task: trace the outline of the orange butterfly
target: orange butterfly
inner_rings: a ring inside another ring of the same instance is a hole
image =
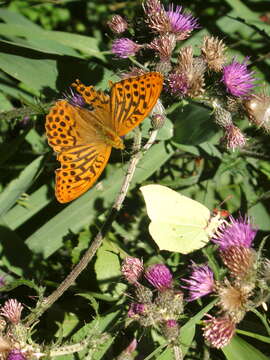
[[[112,147],[123,150],[124,146],[121,137],[139,125],[152,110],[158,99],[163,86],[163,76],[157,72],[150,72],[140,76],[129,78],[113,84],[110,91],[110,95],[95,90],[93,86],[86,87],[78,80],[72,85],[81,96],[81,100],[88,104],[88,109],[84,106],[79,106],[71,100],[61,100],[56,102],[46,117],[46,132],[49,144],[57,154],[57,159],[61,164],[61,168],[56,170],[56,181],[55,192],[57,200],[62,203],[66,203],[78,197],[90,188],[100,176],[108,161]]]

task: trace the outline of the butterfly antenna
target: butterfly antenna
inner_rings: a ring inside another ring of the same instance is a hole
[[[219,205],[220,208],[224,203],[225,203],[232,199],[233,197],[233,195],[231,194],[227,196]]]

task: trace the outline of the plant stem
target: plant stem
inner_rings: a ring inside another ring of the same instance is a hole
[[[183,360],[183,354],[180,346],[176,345],[173,346],[174,356],[175,360]]]
[[[28,106],[25,106],[11,110],[0,112],[1,118],[4,121],[8,121],[15,118],[22,118],[28,116],[38,115],[41,114],[45,114],[53,103],[51,101],[50,103],[46,103],[42,105],[42,106],[38,104],[39,105],[32,104]]]
[[[140,68],[145,71],[149,71],[149,69],[145,66],[138,62],[133,56],[129,56],[129,60],[134,63],[134,64]]]
[[[268,332],[268,335],[270,335],[270,329],[266,316],[261,314],[260,312],[255,309],[250,310],[259,318],[265,327],[267,332]]]
[[[96,253],[98,249],[101,245],[104,238],[108,232],[119,211],[126,196],[129,186],[134,174],[137,165],[143,154],[140,150],[141,144],[141,132],[136,128],[133,149],[133,154],[130,160],[126,174],[119,193],[116,198],[109,214],[105,222],[88,249],[80,261],[54,292],[46,298],[42,300],[25,320],[26,326],[31,326],[53,303],[59,299],[62,295],[74,282],[80,274],[87,266]],[[157,132],[155,129],[151,134],[147,143],[143,146],[142,150],[145,152],[151,147],[154,142]]]

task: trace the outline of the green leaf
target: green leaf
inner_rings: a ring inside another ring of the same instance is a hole
[[[248,209],[248,215],[251,217],[252,221],[260,230],[269,231],[270,217],[270,215],[265,206],[261,203],[257,203],[257,204]]]
[[[232,339],[229,344],[221,349],[224,354],[225,355],[227,360],[254,360],[252,359],[261,360],[269,360],[269,357],[267,357],[262,353],[244,340],[240,337],[236,335],[232,338]]]
[[[238,16],[243,17],[248,20],[248,19],[252,19],[258,21],[258,15],[253,11],[248,8],[242,1],[238,0],[225,0],[232,8]]]
[[[60,43],[50,38],[51,37],[47,38],[45,32],[41,30],[35,31],[31,28],[19,25],[0,24],[0,34],[4,36],[10,40],[10,41],[1,40],[2,43],[12,44],[29,49],[37,51],[51,54],[72,56],[76,57],[81,58],[81,57],[76,51],[71,48]]]
[[[36,294],[41,294],[43,291],[43,289],[37,286],[33,281],[29,280],[20,279],[8,283],[7,285],[3,286],[1,286],[1,292],[8,292],[20,286],[26,286],[33,289],[38,293]]]
[[[175,131],[173,141],[180,144],[191,145],[198,145],[210,140],[212,138],[217,134],[217,126],[213,122],[210,111],[206,109],[201,106],[192,104],[187,106],[183,109],[178,108],[169,115],[170,119],[174,120],[175,126]]]
[[[70,312],[66,312],[65,314],[64,312],[64,319],[61,320],[61,322],[59,321],[56,322],[58,326],[58,330],[55,334],[56,339],[57,338],[60,337],[60,338],[64,337],[64,338],[73,333],[76,328],[78,327],[80,322],[78,318],[74,313]]]
[[[44,153],[45,150],[46,152],[46,147],[41,137],[38,133],[36,129],[32,128],[27,134],[25,138],[25,139],[31,146],[34,153],[39,153],[37,154]]]
[[[4,21],[9,24],[16,25],[22,25],[31,28],[31,31],[37,31],[41,29],[40,27],[19,13],[17,12],[10,11],[6,9],[0,9],[0,18]]]
[[[88,55],[96,57],[102,60],[104,60],[105,59],[100,50],[99,51],[98,43],[97,39],[90,37],[88,37],[81,35],[58,31],[47,31],[46,34],[47,38],[55,40],[60,43],[64,45],[70,46],[72,48],[79,50]]]
[[[180,336],[180,341],[179,345],[182,349],[183,355],[187,354],[189,348],[193,340],[195,333],[196,324],[203,318],[203,316],[211,310],[217,301],[218,300],[214,300],[206,306],[189,320],[185,325],[181,327]]]
[[[170,347],[168,346],[161,354],[156,357],[157,360],[173,360],[175,359],[172,347]]]
[[[3,216],[16,202],[22,194],[26,192],[33,182],[39,173],[43,164],[44,156],[40,156],[31,163],[20,173],[19,177],[11,182],[7,187],[0,195],[0,216]]]
[[[10,229],[14,230],[23,224],[30,219],[48,204],[51,200],[48,195],[49,189],[47,185],[43,185],[26,199],[24,206],[20,204],[17,204],[4,215],[1,218],[2,222],[7,225]]]
[[[87,249],[89,245],[89,241],[91,234],[88,230],[84,230],[86,231],[82,231],[79,235],[78,242],[77,246],[72,249],[72,254],[71,252],[72,259],[72,263],[75,264],[80,260],[81,254],[83,250]]]
[[[21,54],[17,54],[11,53],[13,49],[7,48],[7,44],[2,46],[2,52],[0,58],[0,68],[8,74],[14,78],[25,83],[29,87],[37,91],[40,91],[44,88],[56,89],[57,71],[57,61],[52,59],[38,58],[30,57],[26,57],[22,51]]]
[[[157,140],[167,140],[173,137],[173,127],[174,129],[172,122],[167,118],[162,128],[160,129],[159,130],[157,136]],[[144,120],[142,126],[142,133],[143,137],[148,138],[149,136],[149,130],[152,128],[150,119],[146,120]]]
[[[207,154],[212,157],[216,157],[217,158],[222,159],[222,155],[220,151],[217,148],[217,147],[212,144],[208,142],[206,142],[199,145],[199,147]]]
[[[99,304],[94,297],[94,296],[91,295],[87,293],[79,293],[75,295],[80,296],[90,301],[90,304],[94,310],[97,317],[99,316]]]
[[[121,274],[120,267],[119,256],[113,252],[112,246],[105,240],[102,245],[97,252],[97,258],[95,263],[95,267],[96,277],[100,288],[102,292],[108,292],[112,293],[112,296],[117,298],[121,294],[123,293],[123,284],[120,283]]]

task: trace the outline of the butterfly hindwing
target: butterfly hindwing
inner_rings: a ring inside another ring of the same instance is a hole
[[[114,84],[111,90],[111,97],[110,99],[111,105],[112,127],[119,136],[123,136],[140,124],[151,111],[159,98],[163,82],[163,76],[157,72],[150,72],[143,75],[126,79]]]
[[[147,185],[140,188],[143,194],[146,203],[148,215],[152,221],[162,221],[170,223],[175,223],[187,226],[192,225],[202,228],[206,228],[211,215],[209,209],[201,203],[183,195],[167,187],[156,184],[150,184],[152,185]]]
[[[56,170],[56,187],[55,192],[58,201],[62,203],[68,202],[80,196],[93,185],[102,172],[108,161],[111,151],[111,147],[105,144],[97,143],[98,144],[86,145],[80,145],[72,148],[59,154],[57,159],[61,162],[61,168]]]
[[[189,225],[182,225],[163,222],[156,221],[152,221],[149,226],[149,231],[152,237],[157,244],[160,250],[165,250],[175,252],[179,252],[183,254],[189,253],[206,245],[209,240],[207,235],[203,228],[197,226]]]

